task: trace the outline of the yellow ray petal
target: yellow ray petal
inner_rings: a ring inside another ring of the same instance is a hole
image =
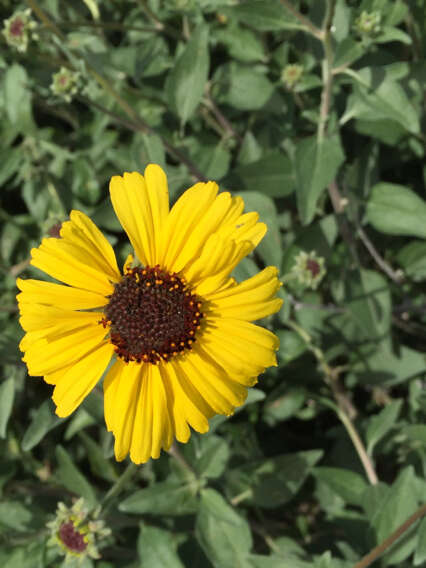
[[[178,364],[173,363],[160,364],[159,368],[163,379],[167,394],[170,415],[172,418],[176,439],[181,442],[187,442],[190,436],[190,431],[188,424],[195,430],[201,433],[207,432],[209,428],[208,419],[212,417],[215,413],[194,387],[191,382],[181,370]]]
[[[108,431],[113,431],[115,423],[116,397],[117,390],[120,380],[121,374],[127,365],[120,359],[117,359],[110,368],[103,382],[104,398],[104,415]]]
[[[61,368],[68,366],[84,357],[103,342],[104,338],[108,331],[99,325],[94,325],[74,330],[56,340],[49,341],[43,338],[31,344],[24,355],[23,360],[27,364],[30,375],[37,376],[42,376],[53,372]]]
[[[87,325],[97,325],[104,315],[100,312],[83,312],[64,309],[56,306],[48,306],[41,304],[26,304],[20,304],[20,310],[21,314],[20,323],[25,331],[35,331],[55,326],[58,329],[69,330]]]
[[[277,277],[278,271],[275,267],[268,267],[259,273],[239,284],[228,288],[219,292],[215,292],[204,296],[209,302],[212,312],[226,318],[242,319],[247,321],[251,321],[259,319],[276,312],[280,309],[283,301],[275,296],[281,285]]]
[[[105,237],[95,224],[83,213],[74,209],[70,214],[70,221],[63,223],[60,232],[61,237],[66,241],[79,247],[85,250],[92,260],[92,264],[97,267],[100,271],[108,275],[111,280],[115,282],[119,281],[121,276],[118,268],[116,258],[112,247]]]
[[[275,352],[279,346],[279,339],[271,332],[261,327],[245,321],[222,318],[210,318],[202,335],[195,348],[204,351],[230,373],[233,378],[245,384],[246,379],[256,377],[268,367],[277,365]]]
[[[88,253],[86,249],[68,242],[60,238],[45,238],[39,247],[31,250],[32,259],[31,264],[36,267],[45,272],[54,278],[74,287],[95,292],[103,296],[111,295],[114,289],[110,280],[110,276],[94,266],[94,256]]]
[[[110,195],[115,212],[127,234],[138,257],[143,264],[152,266],[156,264],[163,237],[163,226],[167,217],[168,209],[168,193],[166,177],[159,166],[152,165],[145,170],[146,179],[137,172],[129,173],[124,173],[123,177],[115,176],[110,181]]]
[[[167,178],[161,167],[155,164],[149,164],[146,168],[144,174],[145,182],[151,206],[153,228],[155,236],[155,246],[154,255],[152,261],[153,265],[158,264],[163,256],[164,228],[169,211],[169,198]]]
[[[141,365],[134,363],[129,363],[122,368],[115,391],[115,400],[113,403],[113,417],[106,420],[114,425],[112,429],[115,439],[115,453],[117,461],[122,461],[130,451],[132,440],[134,434],[139,435],[140,432],[135,432],[135,418],[138,407],[141,403],[141,393],[146,387],[144,377],[147,369],[147,365]]]
[[[214,234],[223,224],[227,218],[227,224],[238,218],[239,204],[235,198],[231,198],[229,192],[225,192],[218,195],[210,205],[201,210],[193,225],[189,227],[187,235],[173,263],[173,270],[177,272],[183,270],[185,266],[199,256],[199,254],[210,235]],[[205,192],[205,187],[203,193]]]
[[[56,410],[56,414],[61,417],[69,416],[92,390],[101,377],[113,355],[113,345],[104,343],[81,359],[68,369],[61,378],[56,380],[56,386],[54,390],[52,398],[57,406]]]
[[[197,183],[186,191],[177,201],[171,210],[167,218],[165,225],[164,256],[161,260],[161,264],[169,271],[177,271],[182,263],[179,261],[181,252],[187,242],[191,237],[192,232],[197,226],[201,217],[212,204],[214,201],[218,191],[217,183],[212,182],[206,183]]]
[[[205,361],[195,350],[187,354],[183,355],[176,359],[176,364],[180,370],[191,384],[198,391],[215,413],[229,415],[233,413],[233,408],[244,401],[243,391],[246,389],[227,379],[225,371],[210,364],[210,362]]]
[[[18,288],[23,292],[17,296],[18,303],[35,303],[58,306],[59,307],[63,306],[70,310],[80,310],[101,307],[107,304],[108,299],[101,295],[95,292],[48,282],[31,279],[25,280],[18,278],[17,283]]]
[[[142,458],[151,457],[155,459],[159,457],[161,449],[169,450],[173,439],[173,434],[169,412],[166,392],[158,366],[150,365],[151,372],[148,380],[150,381],[150,391],[152,410],[152,434],[151,443],[143,449],[146,451],[142,453]],[[137,428],[140,425],[136,423]],[[132,461],[134,456],[131,455]]]

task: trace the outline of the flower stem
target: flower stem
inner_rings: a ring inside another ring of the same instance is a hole
[[[322,62],[322,72],[323,88],[321,96],[320,116],[317,133],[318,141],[320,144],[324,138],[326,131],[331,102],[331,98],[333,79],[333,75],[332,71],[334,54],[333,54],[331,38],[331,28],[335,7],[335,0],[327,0],[326,8],[326,12],[323,24],[321,39],[323,44],[324,54],[324,58]]]
[[[138,468],[138,466],[132,462],[130,462],[124,471],[120,476],[114,483],[102,500],[101,505],[103,513],[104,512],[109,509],[115,497],[125,488],[127,484],[135,474]]]
[[[188,475],[188,477],[193,478],[198,476],[195,471],[180,451],[175,442],[174,441],[168,452],[176,461],[179,465],[183,471],[185,471]]]
[[[373,549],[357,563],[352,568],[366,568],[372,564],[376,560],[402,536],[415,522],[426,515],[426,504],[424,504],[413,514],[397,529],[387,538],[380,544]]]
[[[312,339],[307,331],[292,320],[287,320],[286,325],[295,331],[305,342],[309,350],[313,353],[317,360],[324,375],[325,381],[330,388],[337,405],[337,415],[345,428],[351,440],[363,466],[370,484],[375,485],[379,482],[374,466],[358,433],[353,423],[348,411],[351,405],[337,383],[339,369],[330,367],[322,350],[312,343]]]

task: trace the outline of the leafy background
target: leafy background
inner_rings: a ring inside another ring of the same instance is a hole
[[[46,522],[52,518],[58,501],[70,504],[73,496],[83,496],[89,506],[102,505],[101,515],[112,530],[96,567],[349,568],[411,515],[425,499],[426,399],[424,390],[426,333],[426,220],[424,147],[426,63],[425,6],[423,0],[286,0],[117,0],[113,2],[30,0],[26,2],[39,26],[25,53],[15,50],[2,35],[0,46],[0,205],[1,319],[0,430],[0,564],[9,568],[60,566],[62,559],[46,543]],[[122,260],[129,250],[107,197],[110,175],[144,168],[149,161],[163,165],[169,177],[172,200],[198,179],[216,179],[222,187],[244,196],[247,209],[259,211],[270,230],[255,255],[242,263],[235,276],[243,279],[265,265],[277,264],[284,282],[284,306],[278,317],[262,322],[280,336],[279,366],[267,372],[232,419],[214,418],[209,435],[193,435],[189,443],[138,468],[114,461],[111,436],[105,430],[100,387],[69,420],[55,418],[50,386],[27,376],[17,345],[22,334],[17,318],[15,277],[40,275],[28,265],[29,250],[74,208],[84,211],[104,230]],[[374,565],[408,567],[426,565],[426,520],[416,524]],[[325,259],[327,274],[315,291],[291,278],[291,269],[300,250],[316,252]],[[78,91],[68,101],[51,91],[52,76],[62,67],[78,73]],[[1,0],[1,19],[9,18],[19,6],[14,0]],[[379,19],[373,31],[361,23],[363,12]],[[298,65],[296,82],[286,80],[289,65]]]

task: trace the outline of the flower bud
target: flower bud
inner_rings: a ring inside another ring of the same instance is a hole
[[[380,22],[381,24],[381,14],[379,11],[375,11],[371,12],[363,11],[360,16],[356,19],[355,24],[355,29],[359,35],[372,37],[378,35],[381,30]]]
[[[100,557],[97,546],[100,541],[111,533],[110,529],[106,528],[104,522],[96,519],[99,513],[99,509],[90,513],[84,505],[84,498],[79,498],[70,508],[60,501],[58,505],[55,518],[46,525],[51,530],[51,536],[48,542],[48,546],[56,546],[59,553],[65,556],[67,560],[77,557],[82,560],[86,557],[90,557],[96,559]]]
[[[284,83],[288,89],[293,89],[294,87],[299,81],[303,73],[303,66],[296,64],[289,64],[282,70],[281,78]]]
[[[71,101],[73,96],[79,91],[79,84],[80,74],[65,67],[61,67],[59,71],[52,76],[52,82],[50,88],[53,94],[67,102]]]
[[[314,250],[309,253],[302,251],[296,257],[294,266],[292,268],[291,272],[296,275],[299,282],[312,289],[315,290],[324,276],[326,272],[324,264],[325,263],[324,258],[318,256]]]
[[[26,52],[30,39],[36,40],[38,37],[35,31],[37,27],[37,23],[31,18],[31,12],[30,8],[25,10],[18,10],[8,19],[4,20],[3,33],[6,40],[7,44],[13,47],[20,52]]]

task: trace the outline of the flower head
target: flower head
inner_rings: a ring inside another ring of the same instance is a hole
[[[314,250],[309,253],[302,251],[296,256],[295,263],[292,268],[291,272],[296,275],[300,283],[312,289],[316,289],[324,276],[326,272],[324,264],[324,258],[318,256]]]
[[[30,38],[37,39],[37,35],[35,31],[37,24],[31,17],[31,12],[30,8],[25,10],[18,10],[8,19],[4,20],[3,33],[7,43],[18,51],[21,52],[26,52]]]
[[[52,76],[52,82],[50,88],[53,94],[67,102],[71,101],[73,96],[78,92],[79,84],[80,74],[65,67],[61,67],[59,71]]]
[[[375,36],[379,34],[381,30],[381,13],[378,11],[366,12],[368,11],[362,11],[362,12],[355,22],[355,29],[359,35],[367,37]]]
[[[62,224],[59,238],[45,238],[39,247],[32,250],[31,264],[65,284],[18,279],[21,325],[27,333],[20,344],[30,375],[43,376],[46,382],[55,386],[53,394],[57,414],[62,417],[70,415],[91,391],[113,359],[103,384],[105,418],[108,429],[115,435],[115,457],[121,461],[128,453],[136,464],[158,457],[162,448],[168,450],[174,438],[181,442],[189,440],[190,427],[201,433],[209,430],[208,419],[216,414],[231,415],[245,400],[248,387],[256,383],[258,375],[276,362],[277,338],[272,332],[250,322],[279,311],[282,301],[275,296],[280,286],[276,267],[267,267],[258,274],[239,284],[229,275],[237,264],[256,247],[266,232],[266,226],[258,221],[257,213],[243,213],[243,200],[226,192],[219,194],[215,182],[197,183],[183,194],[170,211],[166,176],[160,166],[148,165],[143,176],[135,172],[113,177],[109,186],[113,207],[134,248],[136,259],[129,255],[120,273],[112,247],[91,220],[79,211],[71,211],[70,220]]]
[[[110,529],[106,527],[103,521],[97,520],[98,510],[90,513],[84,505],[84,499],[80,498],[69,508],[63,503],[59,501],[56,513],[55,518],[46,525],[50,530],[51,536],[48,542],[49,546],[57,546],[60,553],[66,556],[66,559],[76,557],[82,560],[88,556],[95,559],[100,557],[97,546],[100,541],[111,533]]]
[[[303,74],[303,66],[296,64],[288,64],[283,70],[281,76],[282,80],[288,89],[293,89],[295,85],[299,82]]]

